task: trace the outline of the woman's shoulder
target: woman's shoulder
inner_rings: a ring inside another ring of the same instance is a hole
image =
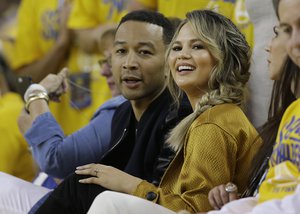
[[[221,104],[213,107],[207,110],[200,115],[193,123],[192,128],[195,128],[199,126],[208,125],[217,126],[221,130],[233,136],[236,136],[243,132],[247,135],[251,135],[256,136],[258,135],[257,131],[248,119],[240,107],[234,104]]]
[[[201,114],[196,120],[202,123],[223,123],[232,122],[236,120],[236,119],[240,120],[241,119],[246,119],[246,116],[240,107],[234,104],[227,103],[225,104],[220,104],[208,109]]]

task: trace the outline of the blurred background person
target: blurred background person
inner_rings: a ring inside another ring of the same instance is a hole
[[[262,1],[258,0],[246,0],[247,11],[254,26],[254,44],[252,56],[252,61],[250,69],[251,75],[249,82],[249,100],[247,104],[247,114],[248,116],[256,127],[260,127],[267,120],[268,116],[268,111],[269,101],[271,96],[272,86],[272,81],[270,80],[267,72],[263,72],[268,70],[266,60],[267,62],[267,56],[264,51],[265,46],[266,47],[267,43],[272,36],[272,28],[276,25],[277,21],[274,10],[270,5],[272,5],[272,0],[266,0]]]
[[[0,9],[0,50],[2,54],[2,55],[5,59],[6,60],[13,56],[12,46],[14,45],[15,39],[16,31],[17,13],[20,0],[1,0]],[[5,53],[4,51],[5,48]]]
[[[120,0],[116,1],[110,0],[88,0],[90,1],[82,0],[74,0],[74,5],[68,23],[68,27],[72,29],[74,33],[76,38],[76,42],[80,48],[82,50],[87,53],[97,53],[101,52],[102,47],[103,43],[101,42],[102,36],[107,30],[116,28],[117,24],[120,20],[127,12],[126,10],[129,0]]]
[[[69,89],[66,95],[62,96],[60,103],[51,103],[50,106],[51,111],[67,135],[77,130],[87,124],[99,106],[112,96],[104,78],[99,74],[97,62],[98,56],[88,54],[79,48],[78,40],[74,33],[68,26],[68,21],[73,15],[72,7],[78,8],[77,1],[65,0],[48,0],[44,1],[32,0],[22,0],[20,6],[18,13],[18,17],[16,38],[14,48],[15,51],[13,56],[9,58],[10,65],[17,74],[23,76],[30,76],[34,82],[38,82],[50,73],[56,73],[63,67],[67,66],[70,70],[68,78],[70,85]],[[98,1],[101,6],[97,12],[104,15],[100,24],[117,21],[117,16],[111,16],[105,15],[117,4],[113,1]]]
[[[167,0],[131,0],[128,6],[128,10],[146,9],[155,10],[163,14],[168,17],[172,17],[185,18],[185,14],[190,11],[194,10],[209,9],[224,15],[232,20],[240,29],[245,35],[247,40],[251,47],[253,47],[253,26],[249,18],[245,5],[245,0],[201,0],[203,1],[195,0],[184,1],[178,0],[169,1]]]
[[[31,153],[27,144],[20,132],[17,125],[17,119],[24,105],[21,97],[16,92],[16,88],[14,85],[12,74],[9,70],[2,56],[0,54],[0,122],[0,171],[7,173],[28,181],[32,181],[36,174],[36,167],[32,157]]]

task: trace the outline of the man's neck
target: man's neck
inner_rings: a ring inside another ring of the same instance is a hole
[[[135,117],[138,122],[139,122],[143,114],[147,109],[151,103],[159,97],[165,89],[165,86],[161,91],[154,96],[150,98],[151,97],[147,97],[142,99],[136,100],[132,100],[130,101],[132,106]]]

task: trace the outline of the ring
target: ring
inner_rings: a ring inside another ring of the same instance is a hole
[[[236,192],[237,192],[238,189],[237,186],[233,183],[230,182],[226,184],[225,187],[225,191],[229,193]]]
[[[95,169],[94,172],[95,172],[95,176],[98,177],[97,174],[101,171],[99,169]]]

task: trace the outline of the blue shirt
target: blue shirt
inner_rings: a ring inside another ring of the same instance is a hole
[[[107,101],[97,110],[89,124],[78,131],[66,137],[58,124],[50,112],[47,112],[37,117],[32,126],[25,134],[25,138],[32,148],[34,157],[41,169],[43,171],[52,176],[59,178],[64,178],[69,174],[75,171],[77,166],[99,161],[101,157],[110,147],[109,145],[111,137],[111,122],[116,108],[126,100],[123,96],[117,96]]]

